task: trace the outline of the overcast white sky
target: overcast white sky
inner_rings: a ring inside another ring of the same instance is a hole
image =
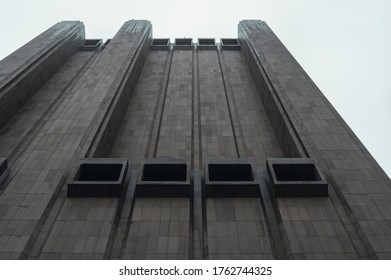
[[[0,0],[0,39],[0,60],[57,22],[64,20],[82,20],[86,27],[87,38],[112,38],[125,21],[131,19],[149,19],[153,25],[154,37],[216,37],[237,37],[237,23],[243,19],[260,19],[265,20],[319,87],[387,173],[391,177],[391,124],[391,70],[391,0],[329,0],[325,1],[303,0],[240,0],[236,1],[210,0],[163,0],[159,1],[135,0],[84,0],[37,0],[33,1],[21,0]]]

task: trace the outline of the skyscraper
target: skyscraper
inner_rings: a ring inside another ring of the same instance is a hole
[[[0,258],[5,259],[360,259],[391,259],[391,181],[328,101],[263,20],[243,20],[238,25],[238,38],[224,38],[217,45],[214,38],[177,38],[173,44],[169,39],[153,38],[151,22],[133,19],[125,23],[111,41],[85,39],[83,23],[74,21],[58,23],[0,62]]]

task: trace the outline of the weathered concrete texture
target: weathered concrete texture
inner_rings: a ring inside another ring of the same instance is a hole
[[[287,210],[291,214],[284,216],[291,221],[306,219],[302,215],[309,213],[307,217],[313,224],[315,220],[327,220],[329,224],[323,224],[325,231],[317,233],[318,225],[314,227],[316,231],[311,234],[302,227],[289,233],[298,237],[301,232],[314,237],[313,245],[308,238],[303,248],[302,243],[290,240],[293,252],[305,254],[297,257],[324,258],[328,257],[330,252],[332,258],[340,256],[350,258],[355,256],[354,251],[362,258],[388,258],[391,251],[390,235],[391,231],[389,205],[391,205],[391,182],[376,162],[308,76],[266,24],[261,21],[242,21],[239,26],[239,36],[247,48],[246,55],[250,64],[256,64],[263,69],[257,72],[262,74],[262,79],[268,81],[272,89],[268,94],[273,95],[278,99],[282,108],[294,129],[289,131],[295,135],[286,135],[286,141],[293,144],[292,139],[297,138],[295,145],[300,145],[305,154],[315,159],[322,168],[333,189],[330,200],[325,198],[323,202],[310,200],[305,202],[302,214],[298,211],[298,201],[290,199],[279,199],[280,209]],[[269,115],[272,120],[276,116]],[[253,69],[255,75],[257,69]],[[334,220],[336,224],[330,223]]]
[[[180,157],[199,163],[206,157],[237,157],[239,151],[241,157],[255,157],[258,168],[264,168],[267,156],[277,157],[282,155],[263,107],[262,101],[241,53],[236,51],[192,51],[188,50],[160,51],[152,50],[148,55],[138,83],[130,102],[110,157],[119,157],[128,156],[131,167],[138,169],[143,158]],[[247,248],[251,238],[255,238],[251,232],[250,236],[230,236],[236,249],[231,252],[220,253],[216,251],[197,253],[212,258],[273,258],[270,246],[266,245],[268,238],[266,233],[255,233],[263,238],[261,243],[257,243],[254,250]],[[134,227],[138,222],[151,223],[151,219],[141,219],[133,214],[126,246],[136,246],[137,238]],[[141,211],[166,211],[160,204],[174,203],[178,199],[154,198],[155,207],[144,205]],[[128,247],[122,258],[144,258],[146,253],[139,249]],[[236,218],[219,216],[218,222],[225,228],[233,223],[236,229]],[[258,199],[242,199],[243,204],[249,203],[254,204],[252,212],[263,213]],[[158,254],[153,249],[150,258],[168,258],[176,255],[166,255],[163,251]],[[215,199],[208,199],[206,212],[216,212],[213,206]],[[225,208],[234,209],[237,204],[234,199],[225,202]],[[208,226],[215,226],[215,220],[204,219]],[[251,222],[258,224],[261,220],[251,216]],[[177,254],[191,256],[193,252],[184,251]],[[145,199],[135,198],[136,204]],[[167,237],[157,234],[154,238]],[[239,224],[246,221],[239,219]],[[132,234],[132,242],[128,240]],[[195,163],[194,170],[199,165]],[[190,203],[188,199],[183,202]]]
[[[0,131],[0,136],[1,156],[15,159],[17,154],[29,138],[33,138],[39,127],[45,124],[46,117],[52,112],[72,90],[80,79],[80,75],[88,66],[92,62],[95,55],[88,52],[76,52],[65,64],[62,68],[55,73],[27,103]]]
[[[184,51],[175,51],[173,54],[166,93],[163,103],[163,110],[160,121],[157,148],[155,153],[156,157],[181,157],[190,158],[192,150],[192,71],[193,55],[192,51],[182,50]]]
[[[240,134],[242,137],[243,146],[240,156],[254,158],[257,169],[265,169],[266,158],[271,156],[282,157],[282,152],[274,134],[272,126],[269,121],[266,109],[269,105],[263,103],[250,72],[242,52],[234,51],[224,51],[222,54],[222,60],[225,66],[225,77],[230,86],[230,91],[228,91],[232,97],[234,107],[233,114],[236,118],[236,126],[235,130],[237,139]]]
[[[151,51],[148,55],[134,93],[126,111],[124,117],[122,124],[114,143],[111,157],[119,157],[124,156],[129,158],[129,164],[131,168],[139,168],[142,160],[147,157],[149,153],[154,154],[156,142],[152,143],[151,135],[156,125],[157,128],[161,117],[161,107],[165,89],[162,85],[165,73],[166,64],[169,64],[169,51]]]
[[[126,49],[127,53],[124,50],[116,49],[116,39],[115,37],[104,51],[111,55],[111,52],[123,52],[122,58],[124,63],[119,70],[122,76],[117,76],[110,85],[109,94],[106,100],[105,106],[109,106],[107,113],[100,115],[102,117],[99,130],[88,152],[88,156],[101,157],[105,157],[109,155],[113,148],[114,141],[120,128],[131,97],[135,88],[146,58],[152,38],[152,28],[149,22],[145,21],[134,21],[131,27],[124,34],[132,34],[131,39],[128,38],[130,44],[127,47],[130,49]],[[125,43],[124,47],[127,48]]]
[[[273,259],[273,257],[263,212],[259,199],[255,198],[209,198],[207,201],[207,218],[209,257],[211,259]]]
[[[151,24],[146,21],[131,21],[124,24],[109,46],[101,53],[93,67],[86,69],[83,74],[82,81],[62,103],[48,116],[44,126],[40,128],[37,135],[18,157],[11,169],[15,170],[12,179],[7,184],[0,198],[1,210],[3,214],[1,219],[2,239],[6,241],[5,247],[0,248],[2,258],[26,258],[33,247],[37,237],[43,229],[47,235],[51,235],[51,225],[42,226],[70,171],[79,159],[85,157],[92,142],[100,127],[104,116],[108,116],[108,112],[119,92],[118,88],[125,83],[124,74],[137,58],[137,49],[147,41],[151,31]]]
[[[60,214],[57,218],[40,254],[40,259],[103,259],[107,244],[109,239],[116,210],[116,200],[109,198],[74,198],[67,199],[62,207]]]
[[[127,21],[107,46],[94,52],[76,52],[71,48],[84,33],[80,22],[58,24],[44,33],[3,61],[0,68],[0,96],[13,87],[30,98],[9,116],[10,121],[0,130],[0,157],[8,159],[8,174],[0,186],[0,259],[239,259],[346,259],[391,258],[391,191],[389,179],[266,24],[261,21],[242,21],[239,26],[240,50],[209,49],[151,50],[152,28],[148,21]],[[315,198],[274,198],[265,168],[266,158],[311,157],[324,174],[329,185],[329,197]],[[128,158],[129,168],[121,198],[66,198],[66,188],[79,160],[88,157]],[[203,167],[206,157],[219,160],[250,158],[254,165],[260,197],[206,197]],[[179,157],[190,165],[190,197],[137,197],[136,189],[142,160]],[[32,95],[19,75],[28,78],[37,87]],[[61,63],[55,57],[67,46]],[[52,61],[47,73],[40,68]],[[46,80],[34,80],[35,75],[44,75]]]
[[[235,141],[235,137],[232,125],[229,108],[227,102],[226,92],[217,51],[198,51],[199,83],[199,87],[200,127],[202,158],[223,156],[228,157],[236,157],[238,153]]]
[[[135,206],[133,211],[132,220],[128,235],[123,257],[125,259],[189,259],[189,246],[190,238],[189,231],[190,227],[189,223],[190,215],[190,200],[187,198],[136,198]]]
[[[60,68],[75,52],[84,39],[84,25],[80,22],[74,21],[58,23],[22,47],[0,62],[0,128],[4,126],[14,114],[22,108],[26,103],[44,84],[53,74],[57,72]]]

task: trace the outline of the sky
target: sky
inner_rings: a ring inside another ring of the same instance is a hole
[[[106,1],[60,0],[0,0],[0,16],[0,60],[59,21],[66,20],[79,20],[85,23],[87,38],[112,38],[126,20],[133,19],[146,19],[152,22],[154,37],[177,38],[175,37],[212,38],[237,37],[237,25],[241,19],[260,19],[266,21],[271,28],[313,80],[386,172],[391,178],[391,131],[390,127],[391,115],[391,0],[318,0],[241,0],[237,1],[217,0],[163,0],[159,1],[135,0],[112,0]]]

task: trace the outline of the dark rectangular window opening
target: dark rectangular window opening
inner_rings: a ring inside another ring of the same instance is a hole
[[[314,164],[272,164],[276,177],[277,181],[320,181],[321,179],[316,169]]]
[[[164,38],[166,39],[153,39],[152,42],[152,46],[167,46],[170,42],[168,38]]]
[[[124,158],[85,158],[80,160],[72,180],[68,184],[67,197],[120,197],[125,183],[128,169],[128,160]]]
[[[119,164],[87,164],[85,163],[80,165],[79,169],[74,179],[76,181],[118,181],[120,176],[123,165]]]
[[[167,164],[161,163],[163,164],[144,164],[142,180],[143,181],[187,181],[187,164]]]
[[[234,46],[238,46],[239,44],[239,43],[238,39],[221,39],[221,41],[222,45],[227,46],[227,45]]]
[[[101,43],[103,41],[100,39],[87,39],[84,41],[84,45],[87,46],[95,46]]]
[[[208,164],[209,182],[217,181],[254,181],[254,178],[251,165],[249,164]]]
[[[328,185],[313,159],[309,158],[267,158],[266,163],[267,172],[276,197],[328,197]]]
[[[191,46],[192,44],[192,38],[178,38],[176,39],[175,40],[175,45],[180,46]]]
[[[199,38],[198,41],[198,45],[215,45],[215,39],[213,38]]]
[[[95,51],[101,47],[103,40],[101,39],[86,39],[83,44],[78,47],[79,50],[84,51]]]

